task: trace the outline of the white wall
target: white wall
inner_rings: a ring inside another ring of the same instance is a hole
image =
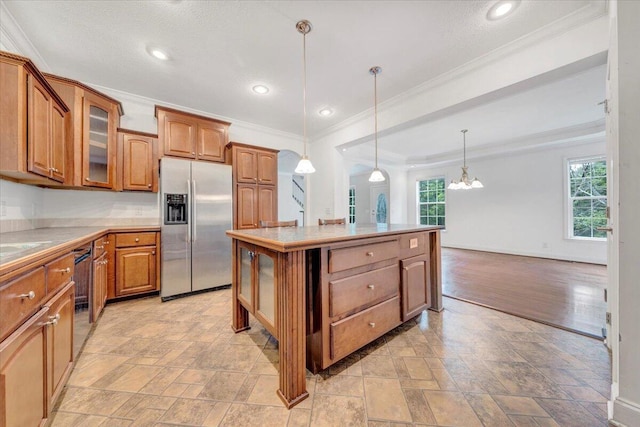
[[[568,239],[566,220],[568,213],[566,200],[565,163],[567,158],[606,154],[603,142],[567,147],[561,147],[483,159],[467,159],[471,178],[477,176],[486,188],[474,190],[446,192],[446,230],[441,234],[442,246],[606,264],[606,242],[598,242]],[[408,218],[410,223],[416,223],[416,181],[444,175],[446,184],[452,179],[459,180],[461,173],[460,163],[445,166],[410,171],[407,178]]]
[[[292,173],[282,173],[278,172],[278,220],[283,221],[287,221],[297,219],[300,226],[312,224],[312,222],[309,218],[309,224],[304,223],[304,212],[302,207],[293,199],[292,194],[293,185],[292,180]]]

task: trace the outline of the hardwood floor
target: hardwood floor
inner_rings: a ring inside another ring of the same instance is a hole
[[[450,297],[487,306],[501,311],[566,329],[586,335],[601,338],[602,334],[601,330],[605,322],[606,304],[603,297],[607,282],[607,266],[467,250],[447,248],[442,248],[442,270],[443,294]]]

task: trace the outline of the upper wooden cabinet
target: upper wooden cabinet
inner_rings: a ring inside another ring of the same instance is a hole
[[[226,163],[225,148],[228,142],[228,129],[231,123],[196,115],[156,105],[155,113],[158,121],[158,136],[160,144],[161,156],[170,156]]]
[[[65,183],[69,177],[66,158],[67,148],[67,134],[70,124],[69,108],[29,59],[16,55],[0,51],[0,174],[27,183],[48,184]]]
[[[158,166],[157,137],[156,135],[123,129],[118,129],[118,189],[126,190],[156,192],[158,191]]]
[[[231,142],[231,150],[233,169],[234,229],[257,228],[260,221],[274,221],[278,220],[277,209],[277,159],[278,151],[239,143]]]
[[[46,79],[69,107],[71,112],[71,132],[67,135],[68,143],[67,160],[73,169],[73,176],[68,183],[73,186],[79,187],[84,186],[112,189],[116,189],[116,138],[120,117],[123,113],[120,102],[79,82],[62,77],[45,74]]]

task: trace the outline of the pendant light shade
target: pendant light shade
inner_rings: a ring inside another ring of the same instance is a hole
[[[302,174],[307,174],[314,173],[315,169],[312,164],[307,155],[306,149],[307,145],[306,113],[306,35],[311,31],[312,27],[309,21],[305,20],[302,20],[296,23],[296,30],[303,35],[303,147],[304,153],[295,170],[295,173]]]
[[[374,76],[374,129],[375,151],[375,167],[371,174],[369,178],[369,182],[380,182],[385,181],[385,177],[379,169],[378,166],[378,156],[377,125],[377,76],[381,71],[381,67],[375,66],[370,68],[369,73]]]
[[[469,131],[466,129],[461,130],[463,137],[463,158],[462,175],[459,181],[452,180],[447,188],[450,190],[457,190],[462,189],[467,190],[471,189],[484,188],[483,184],[476,177],[470,182],[468,175],[468,167],[466,164],[466,133]]]

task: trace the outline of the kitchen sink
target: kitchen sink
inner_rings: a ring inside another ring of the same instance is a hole
[[[52,242],[49,241],[44,241],[40,242],[16,243],[0,243],[0,258],[7,256],[16,254],[20,252],[35,248],[42,245],[47,244]]]

